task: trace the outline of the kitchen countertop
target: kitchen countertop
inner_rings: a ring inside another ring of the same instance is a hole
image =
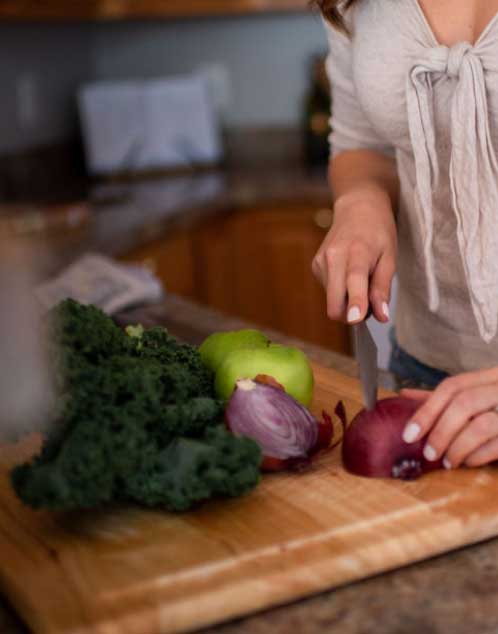
[[[102,184],[93,188],[90,193],[90,215],[89,220],[78,240],[78,251],[82,252],[90,248],[110,255],[119,256],[161,237],[172,231],[191,227],[215,217],[236,213],[261,204],[284,205],[288,207],[294,205],[300,210],[299,203],[307,203],[318,208],[330,205],[330,195],[324,169],[310,170],[300,166],[291,165],[259,169],[235,170],[231,171],[215,170],[126,183]],[[72,258],[76,255],[73,244],[70,254]]]
[[[372,632],[387,634],[498,634],[498,539],[483,544],[466,548],[437,558],[285,606],[205,630],[206,634],[283,634],[293,630],[302,634],[321,634],[328,631],[339,631],[343,634],[366,634]],[[186,227],[215,214],[228,213],[257,203],[303,201],[319,206],[328,204],[329,195],[323,171],[310,172],[301,167],[289,166],[255,170],[217,171],[130,183],[99,186],[92,191],[90,213],[81,215],[69,231],[58,231],[50,238],[51,254],[40,268],[44,274],[55,272],[85,250],[94,250],[118,256],[178,227]],[[234,329],[246,326],[241,320],[227,317],[178,297],[168,296],[161,304],[123,314],[121,321],[140,321],[145,324],[164,323],[177,337],[197,344],[213,330]],[[357,367],[352,359],[266,330],[273,340],[300,346],[315,361],[353,376],[357,376]],[[21,634],[28,631],[0,596],[0,634]],[[393,388],[393,376],[381,372],[381,385]]]
[[[369,634],[376,631],[385,634],[492,634],[498,633],[498,538],[392,572],[290,604],[204,630],[205,634],[287,634],[290,630],[303,634],[322,634],[329,631],[336,631],[342,634]],[[140,321],[146,325],[160,323],[166,325],[174,335],[197,344],[212,330],[232,329],[247,326],[241,320],[228,317],[179,297],[169,296],[159,304],[122,314],[117,321],[126,322]],[[267,331],[272,338],[281,342],[299,344],[311,358],[322,364],[354,376],[358,373],[355,362],[347,357]],[[0,600],[0,634],[23,634],[27,631],[4,601]],[[381,382],[388,387],[392,379],[387,373],[382,373]]]
[[[22,235],[42,239],[33,241],[42,248],[37,269],[41,279],[54,274],[85,252],[92,251],[118,257],[178,230],[187,229],[214,218],[240,212],[259,205],[283,206],[288,209],[302,210],[302,204],[308,204],[319,209],[330,205],[330,194],[324,169],[309,169],[299,164],[291,163],[284,165],[278,164],[255,168],[225,170],[221,169],[202,172],[149,178],[138,181],[95,184],[88,192],[88,200],[55,206],[36,203],[0,204],[0,236],[5,227]]]

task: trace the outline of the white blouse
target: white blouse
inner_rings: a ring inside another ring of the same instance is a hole
[[[449,47],[439,44],[417,0],[362,0],[356,8],[347,14],[352,36],[348,38],[327,25],[330,47],[327,67],[332,88],[331,146],[333,155],[349,149],[373,149],[395,156],[401,187],[397,218],[399,241],[398,275],[400,284],[395,324],[398,341],[405,350],[427,365],[453,373],[498,365],[498,14],[490,23],[474,45],[464,42]]]

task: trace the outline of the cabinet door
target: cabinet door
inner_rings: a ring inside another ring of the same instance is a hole
[[[101,0],[64,0],[46,0],[42,1],[38,0],[2,0],[0,3],[0,19],[35,20],[81,20],[98,18],[101,12],[100,4]]]
[[[327,317],[324,291],[311,274],[311,261],[325,234],[325,230],[331,221],[331,212],[304,205],[290,207],[269,207],[246,210],[198,231],[195,240],[200,299],[207,304],[265,326],[274,328],[284,333],[345,353],[350,353],[349,331],[345,325],[331,322]]]
[[[161,17],[203,16],[213,14],[219,14],[223,15],[281,11],[305,11],[308,6],[306,0],[184,0],[180,2],[174,0],[99,0],[100,14],[104,17],[112,17],[117,18],[121,17],[134,18]]]
[[[161,280],[167,291],[187,297],[196,298],[192,244],[192,238],[190,232],[180,231],[169,237],[167,236],[156,241],[134,250],[122,258],[124,261],[141,264],[153,272]]]
[[[215,14],[239,14],[282,11],[307,11],[307,0],[184,0],[180,1],[176,0],[0,0],[0,19],[33,20],[74,20],[160,18],[194,17]]]
[[[196,282],[197,299],[202,303],[215,308],[229,315],[238,316],[246,316],[241,313],[237,290],[238,274],[235,266],[236,246],[234,238],[236,221],[236,215],[225,217],[217,217],[195,229],[193,233],[193,250],[195,254],[194,267],[194,275]]]

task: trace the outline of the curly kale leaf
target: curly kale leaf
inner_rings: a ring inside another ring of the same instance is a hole
[[[235,437],[219,424],[223,416],[223,404],[214,398],[212,376],[202,363],[196,349],[179,343],[161,327],[146,331],[134,330],[130,337],[115,326],[111,319],[95,308],[67,300],[53,311],[50,333],[54,364],[59,375],[61,392],[57,409],[57,421],[40,454],[31,463],[17,467],[12,474],[12,482],[19,496],[30,506],[64,510],[95,507],[116,500],[131,500],[148,506],[161,505],[173,510],[184,510],[204,499],[219,495],[236,496],[255,486],[259,477],[260,450],[252,441]]]
[[[259,466],[261,459],[261,452],[256,443],[249,438],[236,438],[221,425],[207,431],[203,438],[177,438],[161,451],[150,456],[139,469],[126,480],[126,491],[131,498],[142,504],[149,506],[163,506],[174,511],[186,510],[196,503],[214,496],[238,496],[249,491],[258,483],[260,476]]]
[[[203,500],[216,496],[236,496],[247,492],[259,482],[260,448],[251,439],[235,437],[221,425],[213,423],[213,417],[209,418],[210,427],[204,428],[201,436],[168,436],[158,421],[149,426],[137,426],[132,408],[126,408],[117,420],[108,409],[101,418],[88,419],[84,425],[75,425],[48,461],[40,456],[32,465],[23,465],[12,472],[14,486],[25,502],[33,506],[64,510],[95,507],[114,500],[131,500],[147,506],[163,506],[171,510],[182,511]],[[203,402],[199,399],[196,406],[198,415],[202,418]],[[205,413],[213,413],[211,402]]]
[[[157,360],[164,366],[172,364],[179,364],[190,373],[190,387],[192,394],[214,397],[213,374],[204,365],[196,348],[189,345],[180,343],[163,328],[159,327],[153,327],[134,337],[136,341],[136,354],[142,358],[153,358]]]
[[[130,348],[130,341],[124,332],[104,313],[92,305],[83,305],[72,299],[67,299],[57,305],[50,313],[48,317],[49,326],[48,330],[50,351],[58,387],[63,390],[76,383],[86,383],[94,367],[106,362],[110,358],[117,354],[127,353]]]

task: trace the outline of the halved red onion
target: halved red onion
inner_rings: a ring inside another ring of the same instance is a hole
[[[288,468],[299,469],[308,464],[313,455],[329,446],[333,435],[332,420],[324,412],[324,421],[321,423],[301,404],[283,390],[270,384],[248,379],[237,380],[235,389],[226,407],[225,415],[228,428],[236,435],[249,437],[256,441],[261,449],[264,457],[262,468],[269,471],[276,471]]]
[[[405,443],[402,436],[406,424],[421,405],[416,401],[400,397],[379,400],[372,411],[362,410],[353,420],[345,432],[342,447],[343,464],[347,470],[354,474],[367,477],[394,478],[406,480],[413,480],[428,472],[442,467],[442,461],[428,462],[422,455],[426,440],[422,439],[412,444]],[[344,427],[347,425],[343,406],[340,412],[336,408],[336,413],[342,418]]]

